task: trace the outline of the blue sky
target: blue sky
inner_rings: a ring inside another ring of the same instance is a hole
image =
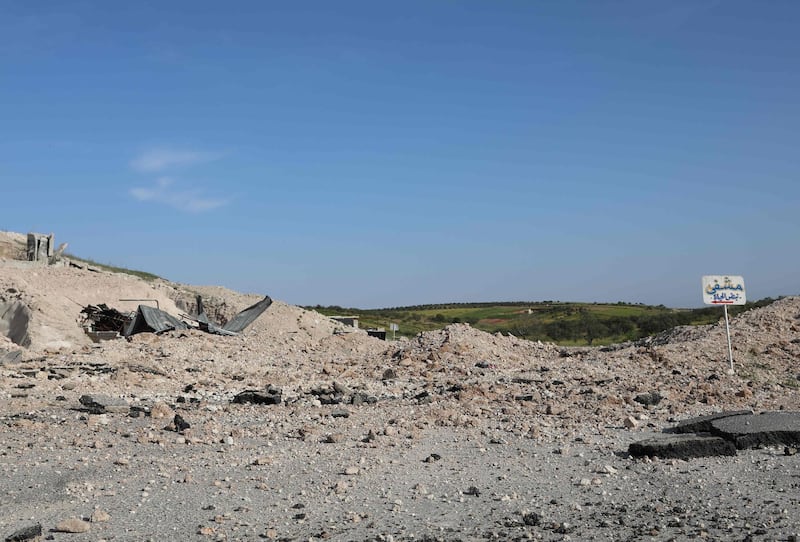
[[[749,299],[800,293],[800,181],[800,69],[800,3],[793,1],[628,1],[180,2],[15,2],[0,2],[0,230],[53,232],[75,254],[193,284],[217,284],[298,304],[331,304],[367,308],[429,303],[508,300],[631,301],[682,307],[702,305],[700,279],[703,274],[743,274]]]

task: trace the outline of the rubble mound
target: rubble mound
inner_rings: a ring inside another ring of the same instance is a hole
[[[96,538],[128,540],[204,537],[219,539],[406,539],[465,532],[470,539],[527,539],[569,534],[577,539],[641,538],[643,534],[681,539],[705,535],[683,515],[712,522],[709,538],[730,538],[729,518],[771,526],[769,537],[787,539],[792,479],[770,475],[797,467],[797,413],[787,431],[786,413],[799,411],[800,297],[790,297],[731,319],[736,373],[729,375],[724,323],[673,330],[648,340],[605,347],[565,347],[483,332],[463,323],[387,343],[314,312],[276,301],[237,335],[210,334],[194,326],[92,343],[81,327],[82,311],[112,315],[133,312],[141,302],[175,316],[196,316],[200,294],[209,319],[220,325],[271,292],[244,295],[221,287],[187,285],[70,267],[0,265],[0,429],[7,461],[0,461],[7,512],[0,520],[1,533],[10,539],[47,529],[58,533],[72,516],[76,534],[89,526]],[[759,454],[731,448],[732,437],[745,448],[753,441],[753,424],[728,427],[704,417],[686,425],[713,436],[669,434],[655,441],[652,435],[686,417],[715,415],[721,411],[769,412],[759,444],[786,444],[786,450]],[[630,458],[622,451],[648,434],[634,455],[685,458],[700,465],[704,487],[694,466]],[[756,492],[769,487],[770,508],[745,505],[738,490]],[[655,492],[674,518],[664,522],[664,511],[641,497]],[[720,520],[708,519],[707,501],[726,507]],[[140,520],[168,516],[169,524]],[[737,493],[725,484],[736,477]]]
[[[26,250],[27,236],[16,232],[0,231],[0,260],[6,259],[9,260],[22,260],[26,259]]]

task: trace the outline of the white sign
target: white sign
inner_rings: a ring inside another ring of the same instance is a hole
[[[704,303],[710,305],[745,305],[746,299],[744,281],[741,276],[725,275],[709,275],[702,277],[703,299]]]
[[[399,326],[398,325],[394,323],[390,323],[390,330],[393,331],[397,331],[399,330]]]

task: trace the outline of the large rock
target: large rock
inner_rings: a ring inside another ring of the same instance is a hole
[[[795,446],[800,445],[800,411],[776,411],[757,414],[750,414],[728,417],[711,421],[711,432],[716,435],[732,442],[738,449],[755,448],[769,446]]]
[[[736,456],[736,448],[733,443],[722,438],[706,434],[664,434],[655,436],[630,444],[629,453],[635,457],[651,456],[652,457],[686,459],[709,456]]]

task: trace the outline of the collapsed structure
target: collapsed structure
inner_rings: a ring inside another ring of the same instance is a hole
[[[89,305],[80,312],[86,315],[83,324],[85,331],[95,340],[103,340],[121,335],[125,337],[144,332],[159,333],[193,327],[185,321],[174,316],[158,308],[140,304],[135,312],[127,315],[104,304],[96,305]],[[201,296],[197,295],[198,314],[194,317],[184,315],[185,319],[196,322],[198,328],[205,332],[222,335],[236,335],[245,329],[272,304],[272,299],[268,296],[240,312],[223,325],[211,321],[205,311]]]

